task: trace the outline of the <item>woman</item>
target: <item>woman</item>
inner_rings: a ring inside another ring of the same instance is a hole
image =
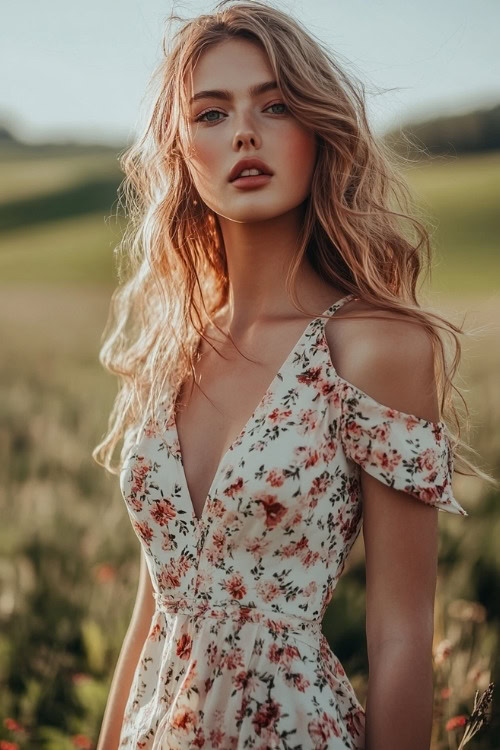
[[[416,219],[410,219],[419,239],[404,237],[401,221],[409,219],[403,181],[391,167],[390,154],[370,133],[361,94],[324,48],[291,17],[261,2],[224,3],[214,12],[184,24],[157,73],[159,87],[145,134],[123,159],[130,210],[134,220],[125,239],[130,275],[113,296],[115,316],[101,354],[103,364],[123,380],[106,437],[93,453],[98,462],[120,476],[121,489],[141,550],[140,582],[134,611],[111,687],[98,748],[187,748],[428,749],[431,728],[433,607],[437,564],[437,509],[467,516],[452,493],[453,434],[441,419],[435,374],[442,345],[437,329],[461,330],[420,306],[414,295],[428,233]],[[362,524],[366,550],[369,687],[365,710],[321,630],[321,621]],[[451,376],[442,357],[442,408],[450,405]],[[112,452],[122,434],[125,438],[118,469],[110,466]],[[402,203],[390,207],[391,190]]]

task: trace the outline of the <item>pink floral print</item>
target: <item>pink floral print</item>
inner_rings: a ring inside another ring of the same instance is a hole
[[[156,608],[136,669],[123,720],[119,748],[130,750],[361,750],[364,746],[365,713],[345,672],[321,630],[321,622],[362,524],[361,467],[381,481],[441,510],[467,516],[452,494],[453,457],[447,427],[385,406],[337,375],[332,364],[324,330],[326,319],[355,295],[345,296],[307,326],[244,427],[221,460],[199,519],[195,515],[185,478],[171,399],[164,402],[162,425],[149,419],[128,451],[119,484],[131,522],[144,551],[154,589]]]

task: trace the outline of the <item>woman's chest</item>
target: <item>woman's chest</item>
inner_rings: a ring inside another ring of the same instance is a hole
[[[257,358],[256,347],[241,353],[221,351],[222,356],[206,347],[195,367],[195,378],[191,377],[184,383],[176,400],[174,421],[185,478],[195,514],[199,519],[221,462],[252,421],[257,411],[268,402],[269,395],[282,378],[280,369],[291,347],[284,342],[267,337]]]
[[[326,396],[320,383],[292,387],[279,376],[273,387],[268,389],[239,433],[232,440],[222,456],[210,465],[210,486],[203,486],[203,503],[196,507],[187,478],[172,408],[167,405],[162,420],[150,429],[147,436],[137,444],[125,467],[122,489],[126,500],[141,523],[160,513],[169,536],[179,522],[187,521],[198,528],[200,523],[223,532],[232,518],[242,532],[251,522],[253,533],[261,534],[278,525],[297,522],[308,517],[328,526],[332,508],[342,513],[343,501],[349,493],[349,469],[343,453],[339,433],[339,415]],[[209,432],[199,444],[200,460],[211,439]]]

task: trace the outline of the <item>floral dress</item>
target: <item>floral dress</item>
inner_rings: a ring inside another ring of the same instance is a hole
[[[311,320],[247,422],[222,459],[214,476],[200,519],[196,517],[187,487],[171,398],[162,402],[163,435],[151,418],[142,426],[136,443],[128,449],[119,482],[130,519],[144,551],[154,590],[156,607],[131,686],[121,730],[120,748],[139,750],[352,750],[364,748],[365,713],[343,668],[322,632],[321,622],[362,524],[361,468],[384,483],[442,511],[468,516],[452,493],[453,458],[449,434],[444,422],[434,422],[385,406],[335,373],[325,335],[325,321],[355,295],[350,294],[333,304],[322,317]]]

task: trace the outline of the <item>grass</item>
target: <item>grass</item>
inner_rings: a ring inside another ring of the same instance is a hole
[[[118,231],[115,219],[106,220],[102,212],[95,212],[81,216],[73,216],[5,233],[2,240],[2,248],[0,252],[0,278],[5,282],[34,282],[51,284],[93,283],[97,285],[111,285],[114,279],[114,268],[113,249],[118,241]]]

